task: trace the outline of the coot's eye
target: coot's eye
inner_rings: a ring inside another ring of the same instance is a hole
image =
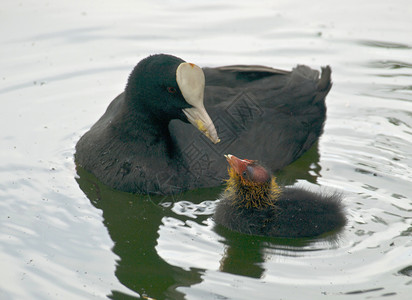
[[[245,171],[243,171],[242,176],[245,177],[247,176],[247,172]]]
[[[176,92],[176,88],[172,87],[167,87],[167,91],[171,94],[177,93]]]

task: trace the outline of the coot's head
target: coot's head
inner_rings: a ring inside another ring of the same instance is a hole
[[[144,110],[147,115],[158,123],[167,124],[173,119],[179,119],[192,124],[209,138],[212,142],[216,143],[220,142],[214,125],[204,106],[204,97],[205,79],[204,74],[201,68],[191,63],[186,63],[181,59],[174,56],[162,54],[147,57],[138,63],[130,75],[128,81],[125,91],[126,102],[133,107],[137,107]]]
[[[240,159],[233,155],[225,155],[230,167],[228,168],[229,178],[227,181],[227,187],[225,191],[225,196],[230,198],[233,204],[241,207],[250,208],[265,208],[269,206],[273,206],[280,193],[280,187],[276,184],[275,177],[271,176],[268,170],[254,160]]]

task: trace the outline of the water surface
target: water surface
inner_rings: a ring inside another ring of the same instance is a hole
[[[154,1],[71,1],[67,3],[25,0],[19,2],[6,0],[0,9],[0,98],[2,102],[0,168],[0,257],[2,268],[0,275],[0,295],[2,299],[130,299],[146,296],[159,299],[301,299],[337,298],[342,299],[409,299],[412,283],[412,168],[412,30],[410,1],[259,1]],[[173,197],[138,196],[115,191],[100,184],[93,176],[75,168],[73,157],[75,143],[103,113],[112,99],[123,90],[129,73],[138,61],[151,53],[170,53],[203,66],[217,66],[227,64],[260,64],[289,69],[298,64],[306,64],[314,68],[329,64],[332,68],[334,85],[327,99],[328,115],[324,133],[317,145],[295,163],[276,174],[282,181],[312,189],[342,192],[349,221],[340,236],[311,239],[268,239],[238,234],[216,227],[211,217],[221,187],[192,191]]]

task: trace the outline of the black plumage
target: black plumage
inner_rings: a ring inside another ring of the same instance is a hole
[[[161,54],[148,57],[140,62],[131,73],[125,91],[112,101],[105,113],[77,143],[75,158],[77,164],[93,174],[104,183],[119,190],[136,193],[154,193],[169,194],[195,188],[220,185],[225,175],[223,154],[229,152],[266,161],[271,171],[275,171],[293,162],[309,149],[322,133],[326,114],[325,98],[331,88],[330,67],[323,68],[322,74],[305,66],[298,66],[289,72],[262,66],[231,66],[216,68],[203,68],[205,80],[204,105],[214,124],[221,141],[215,145],[190,123],[183,110],[193,107],[186,100],[176,80],[176,70],[184,61],[173,56]]]

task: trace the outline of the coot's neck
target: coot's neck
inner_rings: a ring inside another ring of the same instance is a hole
[[[231,168],[229,172],[230,177],[227,181],[227,186],[225,192],[225,197],[231,200],[232,204],[240,208],[251,209],[264,209],[270,207],[274,207],[277,199],[279,198],[281,191],[273,176],[270,181],[263,183],[255,183],[246,181]]]
[[[159,155],[159,152],[165,154],[170,158],[173,158],[175,154],[174,147],[168,127],[171,119],[166,116],[162,118],[148,110],[144,105],[139,105],[139,103],[135,103],[131,105],[126,98],[122,108],[123,112],[119,114],[118,113],[119,119],[113,121],[112,127],[117,130],[122,132],[121,136],[127,141],[135,141],[144,147],[143,151],[147,151],[147,156],[155,155]]]

